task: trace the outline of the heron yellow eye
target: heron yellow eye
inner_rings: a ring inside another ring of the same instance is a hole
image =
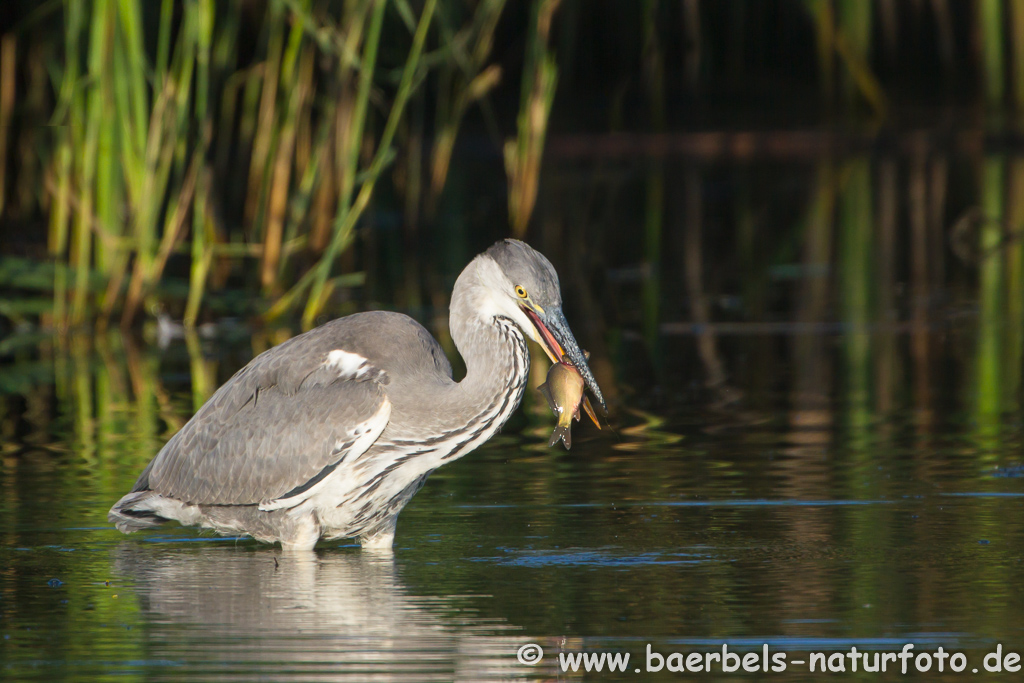
[[[525,300],[528,296],[527,291],[522,286],[518,285],[515,287],[515,291],[518,297]]]

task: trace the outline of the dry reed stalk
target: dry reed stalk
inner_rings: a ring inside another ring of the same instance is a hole
[[[284,24],[279,15],[277,3],[271,3],[269,12],[270,34],[267,57],[262,70],[263,80],[257,122],[249,170],[248,192],[245,204],[244,217],[245,224],[251,229],[255,227],[264,186],[264,179],[271,150],[273,128],[284,39]]]
[[[261,271],[261,283],[266,293],[275,293],[280,287],[278,279],[285,219],[291,187],[291,176],[295,155],[295,147],[298,121],[312,87],[312,48],[304,51],[298,86],[292,90],[287,114],[279,132],[277,150],[267,204],[267,215]]]
[[[314,270],[315,275],[302,319],[303,327],[307,329],[312,326],[326,299],[325,289],[334,260],[343,247],[351,242],[355,224],[370,201],[376,182],[393,153],[390,147],[413,87],[413,78],[418,68],[427,33],[435,12],[437,0],[426,0],[402,73],[401,79],[377,149],[355,201],[350,208],[340,204],[334,237]],[[377,43],[380,34],[379,25],[380,18],[375,12],[374,29],[368,42],[367,49],[373,48],[369,56],[375,61]],[[362,111],[365,116],[365,107]]]
[[[524,69],[519,117],[517,121],[518,139],[506,141],[504,155],[509,187],[509,217],[513,235],[522,238],[525,234],[536,201],[540,167],[548,121],[557,83],[557,67],[553,54],[547,48],[553,15],[561,0],[535,0],[533,7],[530,44]]]
[[[4,34],[0,39],[0,216],[3,216],[6,194],[6,169],[8,165],[7,153],[11,116],[15,102],[17,41],[15,36],[11,34]]]
[[[461,69],[460,78],[447,77],[450,87],[439,87],[437,130],[431,154],[431,191],[430,204],[434,205],[444,186],[447,177],[456,135],[468,107],[475,102],[483,98],[500,82],[501,70],[498,65],[485,66],[492,49],[495,29],[505,7],[505,0],[485,0],[480,3],[470,26],[455,35],[448,41],[455,55],[454,62]],[[464,51],[461,46],[465,43],[471,44],[471,49]]]

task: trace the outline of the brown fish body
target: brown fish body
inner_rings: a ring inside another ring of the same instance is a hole
[[[539,387],[539,391],[543,394],[552,410],[558,417],[556,426],[548,445],[553,446],[560,438],[567,449],[571,448],[571,423],[573,418],[580,420],[580,407],[583,397],[585,384],[583,379],[574,366],[564,363],[557,363],[552,365],[548,372],[546,382]]]

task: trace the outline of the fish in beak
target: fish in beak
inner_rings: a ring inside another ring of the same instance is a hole
[[[554,363],[549,369],[545,383],[537,387],[548,403],[550,408],[557,415],[557,424],[549,441],[549,448],[561,440],[567,450],[571,448],[571,425],[573,419],[580,420],[580,405],[584,394],[585,386],[584,381],[575,368],[565,363]]]
[[[586,356],[577,343],[560,309],[555,307],[537,312],[532,307],[521,306],[537,330],[542,343],[541,345],[553,363],[565,363],[574,367],[583,379],[585,384],[599,404],[603,413],[607,415],[607,407],[601,391],[588,365]],[[583,404],[585,411],[600,429],[600,424],[593,410],[588,397],[584,397]]]

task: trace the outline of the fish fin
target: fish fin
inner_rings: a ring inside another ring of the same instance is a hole
[[[546,400],[550,408],[556,415],[560,414],[556,404],[551,394],[546,382],[537,387]]]
[[[584,395],[582,404],[584,409],[586,413],[592,420],[599,430],[603,428],[602,427],[588,398],[586,395]]]
[[[557,425],[554,430],[549,441],[549,447],[553,446],[560,440],[562,441],[568,451],[571,447],[571,430],[569,426],[564,426]]]

